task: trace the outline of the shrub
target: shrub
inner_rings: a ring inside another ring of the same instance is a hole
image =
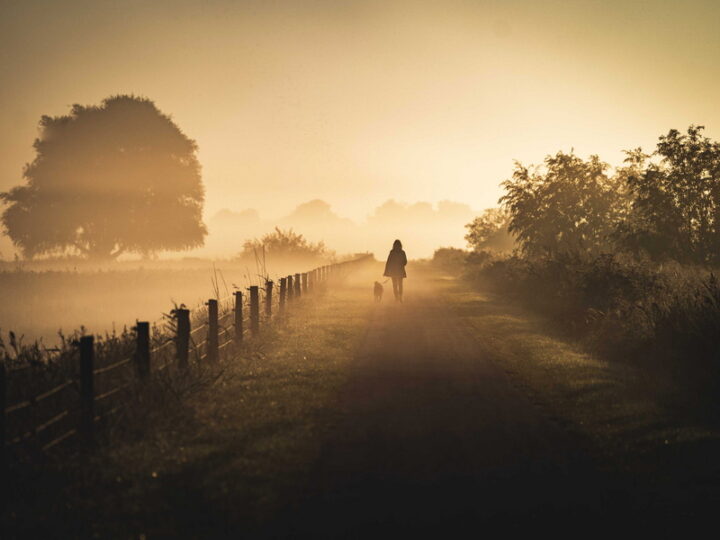
[[[661,367],[701,384],[714,386],[720,372],[720,283],[715,275],[701,270],[676,265],[656,266],[617,255],[603,254],[596,257],[564,256],[534,260],[512,257],[494,261],[474,269],[470,275],[485,282],[495,290],[519,300],[533,309],[549,316],[571,335],[580,339],[593,350],[611,358],[644,362],[653,368]]]
[[[464,270],[464,266],[468,256],[467,252],[461,249],[449,247],[451,248],[440,248],[435,251],[433,255],[432,262],[433,266],[450,273],[459,274]]]
[[[291,229],[285,230],[276,227],[273,232],[266,234],[261,238],[246,241],[243,246],[243,251],[239,254],[238,259],[263,258],[267,256],[274,259],[279,258],[290,260],[297,260],[312,261],[330,257],[334,255],[323,242],[311,243],[302,234],[296,233]]]

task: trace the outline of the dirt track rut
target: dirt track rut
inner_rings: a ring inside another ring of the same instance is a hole
[[[548,420],[496,365],[479,353],[478,341],[484,337],[470,332],[435,292],[430,283],[410,294],[402,305],[387,299],[377,307],[341,398],[341,422],[325,445],[304,501],[280,519],[274,533],[335,537],[388,537],[403,534],[422,536],[473,531],[531,531],[545,525],[557,532],[563,527],[571,534],[577,525],[608,510],[607,505],[619,502],[582,452],[582,443]]]

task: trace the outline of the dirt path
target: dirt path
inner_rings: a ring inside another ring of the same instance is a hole
[[[569,530],[620,502],[586,459],[580,442],[547,420],[501,369],[480,354],[477,340],[484,337],[468,330],[436,293],[431,282],[414,282],[404,304],[396,304],[389,298],[376,308],[341,399],[343,421],[326,444],[303,503],[275,522],[283,524],[271,534],[303,534],[332,537],[388,537],[411,533],[423,536],[437,533],[498,530],[529,530],[542,524]]]

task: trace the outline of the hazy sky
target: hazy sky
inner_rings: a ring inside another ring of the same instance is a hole
[[[720,1],[510,1],[253,1],[66,1],[0,0],[0,190],[20,182],[22,165],[33,158],[32,145],[40,116],[65,114],[72,103],[92,104],[113,93],[136,93],[150,98],[199,144],[209,215],[221,208],[257,208],[265,215],[280,215],[303,201],[321,197],[342,214],[359,219],[387,198],[411,201],[457,199],[479,209],[494,205],[499,195],[498,183],[509,175],[514,159],[537,163],[548,153],[573,147],[581,154],[598,153],[607,161],[618,162],[625,147],[652,147],[658,135],[673,127],[683,129],[691,123],[705,124],[709,135],[720,138]]]

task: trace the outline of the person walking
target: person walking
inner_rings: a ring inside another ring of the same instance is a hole
[[[393,291],[396,301],[402,302],[403,290],[403,279],[407,277],[405,269],[407,262],[406,254],[402,247],[401,241],[396,239],[386,261],[385,270],[383,276],[392,278]]]

